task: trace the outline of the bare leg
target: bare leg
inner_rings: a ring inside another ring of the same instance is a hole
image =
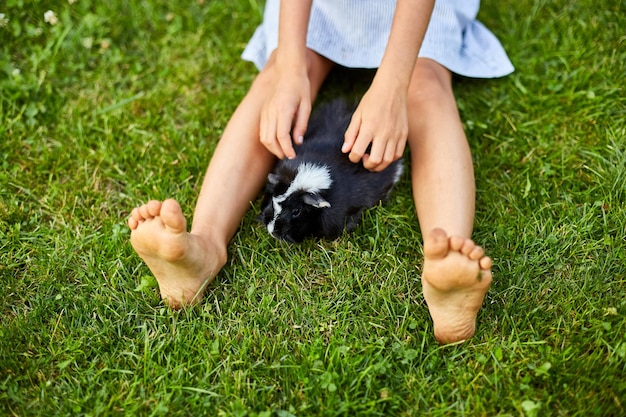
[[[200,300],[205,289],[225,264],[227,255],[227,246],[237,229],[252,200],[257,197],[275,161],[274,156],[266,150],[259,140],[260,111],[264,101],[270,94],[270,90],[274,84],[275,70],[273,57],[258,75],[247,94],[234,113],[226,128],[209,165],[198,199],[190,233],[187,232],[187,225],[179,204],[174,200],[152,201],[134,209],[128,221],[131,232],[131,243],[136,252],[146,263],[158,281],[162,298],[173,308],[193,304]],[[311,85],[311,97],[315,97],[332,66],[331,62],[309,50],[307,60]]]
[[[484,251],[471,240],[475,207],[475,188],[471,155],[458,113],[452,89],[451,75],[449,71],[435,62],[427,59],[418,59],[409,90],[409,144],[411,149],[413,190],[417,212],[424,240],[424,268],[422,276],[423,291],[434,325],[435,338],[441,343],[449,343],[467,339],[474,334],[476,317],[491,282],[491,259],[484,255]]]

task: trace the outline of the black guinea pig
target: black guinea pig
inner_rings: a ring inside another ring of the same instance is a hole
[[[372,172],[364,168],[361,162],[353,163],[349,160],[348,155],[341,152],[345,133],[355,109],[339,98],[322,106],[312,114],[303,144],[296,148],[297,157],[280,160],[268,177],[260,218],[270,234],[276,238],[297,244],[308,238],[336,240],[345,230],[349,232],[359,224],[363,211],[376,205],[385,200],[403,172],[402,159],[397,160],[380,172]]]

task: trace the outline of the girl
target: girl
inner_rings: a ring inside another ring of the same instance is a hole
[[[254,62],[261,71],[228,123],[207,170],[199,196],[190,233],[180,206],[175,200],[151,201],[133,210],[128,221],[133,248],[146,263],[158,281],[162,297],[173,309],[198,302],[208,284],[226,263],[227,246],[252,200],[256,198],[277,158],[293,158],[304,136],[312,104],[324,80],[334,65],[358,68],[377,68],[372,84],[362,98],[346,132],[342,151],[349,154],[350,160],[374,171],[381,170],[402,156],[407,140],[410,147],[413,191],[419,223],[424,239],[423,293],[433,321],[435,337],[441,344],[466,340],[474,334],[476,317],[492,279],[491,260],[471,239],[475,207],[475,190],[471,155],[458,113],[452,88],[452,73],[473,77],[500,77],[514,70],[498,40],[475,19],[479,4],[478,0],[321,0],[267,0],[263,22],[244,51],[243,57]]]

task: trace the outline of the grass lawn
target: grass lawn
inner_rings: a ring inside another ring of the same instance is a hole
[[[262,16],[262,1],[75,1],[5,0],[0,10],[0,121],[0,414],[22,416],[76,415],[217,416],[407,416],[411,415],[626,416],[626,4],[621,0],[550,0],[485,1],[479,17],[500,38],[516,67],[516,73],[498,81],[456,80],[458,103],[474,156],[478,192],[475,238],[494,259],[494,285],[487,296],[475,337],[464,344],[442,347],[436,343],[420,285],[421,241],[407,174],[386,205],[368,212],[356,232],[335,242],[309,242],[295,247],[273,240],[255,219],[260,202],[255,202],[230,247],[229,260],[198,307],[174,314],[160,302],[153,277],[131,248],[125,220],[134,206],[153,198],[177,197],[190,217],[204,172],[223,128],[257,71],[238,57]],[[321,98],[363,92],[369,74],[333,73]]]

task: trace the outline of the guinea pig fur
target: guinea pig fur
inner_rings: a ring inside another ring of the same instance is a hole
[[[385,200],[402,174],[403,167],[401,158],[381,172],[372,172],[364,168],[361,162],[352,164],[347,155],[341,152],[345,132],[350,122],[354,108],[339,98],[324,105],[312,114],[303,144],[295,148],[297,155],[294,159],[281,159],[268,177],[260,218],[270,234],[276,238],[297,244],[308,238],[314,238],[334,240],[340,236],[344,230],[351,231],[359,224],[363,211],[376,205]]]

